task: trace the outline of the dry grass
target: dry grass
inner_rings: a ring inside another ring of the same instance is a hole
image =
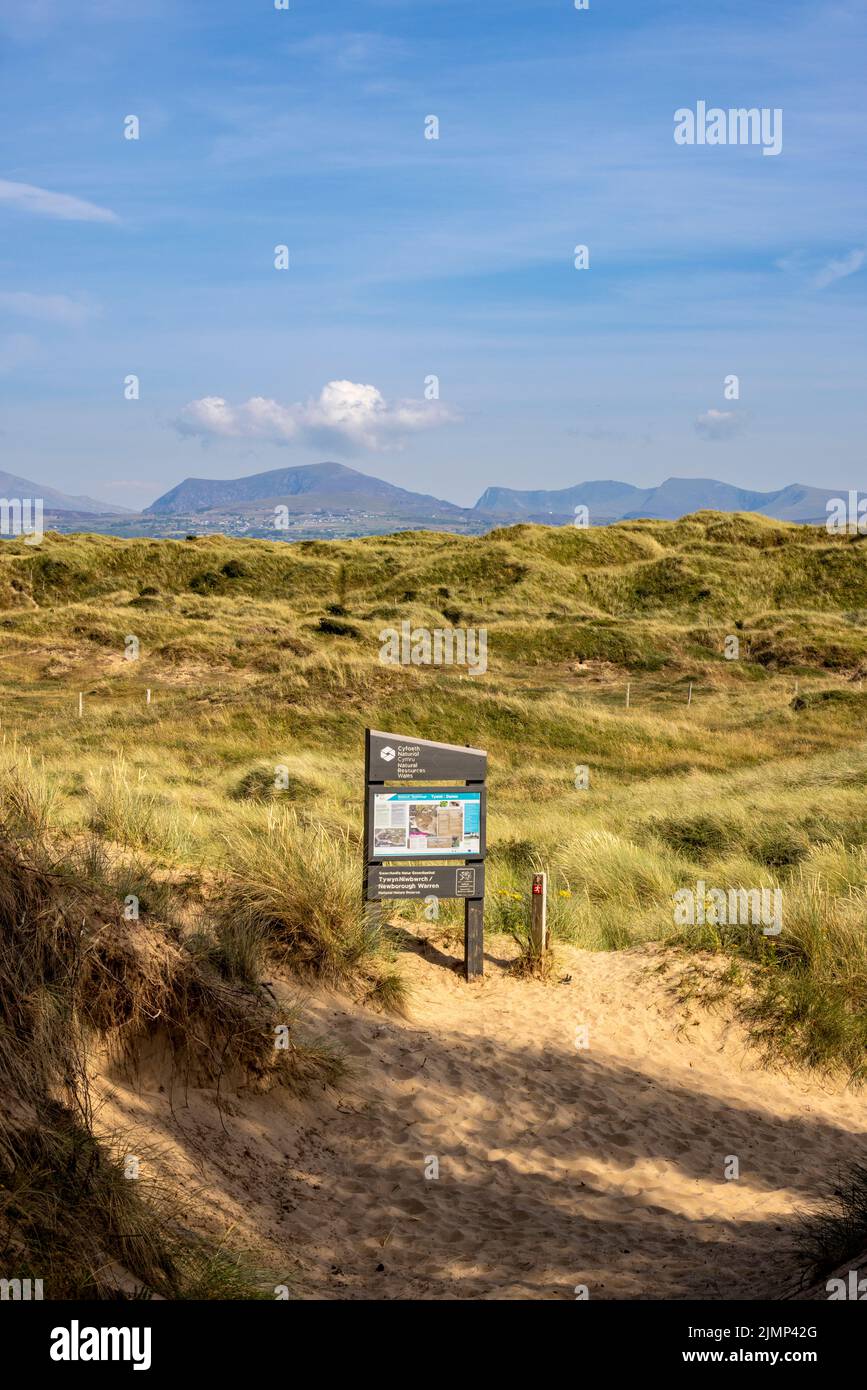
[[[398,976],[389,967],[389,953],[381,925],[363,910],[360,894],[358,840],[347,831],[330,831],[320,823],[306,823],[293,808],[271,809],[265,824],[243,825],[225,837],[225,862],[230,869],[223,883],[216,909],[217,933],[223,958],[237,974],[246,979],[260,971],[262,958],[268,955],[302,977],[350,987],[360,985],[368,997],[400,1010],[406,999]]]
[[[0,1093],[0,1247],[5,1253],[4,1266],[44,1279],[48,1298],[119,1295],[118,1273],[131,1276],[151,1292],[183,1297],[185,1290],[185,1239],[125,1177],[110,1151],[93,1137],[86,1060],[92,1040],[99,1039],[132,1066],[143,1039],[161,1035],[182,1075],[217,1086],[283,1084],[298,1092],[336,1077],[339,1064],[325,1047],[302,1041],[292,1020],[258,989],[229,986],[194,957],[158,922],[126,921],[117,902],[53,865],[47,844],[33,839],[26,849],[0,839]],[[289,1047],[276,1048],[276,1027],[289,1023]]]
[[[839,1179],[826,1205],[803,1220],[799,1244],[807,1268],[806,1279],[819,1279],[842,1267],[846,1261],[851,1261],[862,1277],[867,1253],[867,1165],[856,1163]]]

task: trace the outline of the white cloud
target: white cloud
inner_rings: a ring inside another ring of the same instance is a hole
[[[254,397],[235,407],[220,397],[205,397],[188,403],[175,421],[180,433],[210,439],[217,438],[267,442],[277,444],[303,443],[367,450],[399,449],[411,434],[454,421],[458,416],[437,401],[402,400],[389,404],[376,387],[345,381],[330,381],[315,400],[285,405],[268,398]]]
[[[82,322],[94,312],[91,306],[86,303],[74,300],[65,295],[44,295],[21,291],[0,292],[0,312],[4,311],[18,316],[51,322],[69,324]]]
[[[728,411],[721,411],[711,408],[695,420],[694,427],[697,433],[703,438],[708,441],[718,442],[730,439],[740,430],[742,422],[734,412]]]
[[[110,210],[67,194],[59,193],[22,183],[0,180],[0,204],[4,203],[25,211],[69,221],[118,222],[117,216]]]
[[[224,398],[213,396],[192,401],[185,406],[175,423],[181,433],[216,438],[263,439],[286,444],[297,435],[298,429],[290,408],[282,407],[275,401],[256,396],[236,407],[230,405]]]
[[[839,259],[829,261],[816,275],[814,282],[816,288],[821,289],[858,271],[863,265],[867,254],[864,249],[854,249],[846,255]]]

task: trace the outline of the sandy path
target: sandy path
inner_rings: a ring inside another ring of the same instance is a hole
[[[104,1124],[155,1128],[162,1153],[151,1161],[194,1208],[200,1225],[264,1252],[263,1259],[307,1296],[346,1298],[575,1298],[575,1285],[587,1284],[591,1298],[760,1298],[777,1296],[792,1285],[794,1216],[827,1190],[841,1166],[867,1151],[867,1108],[862,1097],[804,1076],[763,1070],[739,1028],[703,1011],[687,1024],[648,953],[559,952],[566,984],[516,980],[505,972],[498,941],[489,944],[484,985],[468,987],[439,952],[410,940],[403,960],[414,990],[409,1021],[375,1015],[341,996],[319,992],[304,997],[311,1026],[341,1042],[354,1064],[354,1075],[340,1090],[299,1103],[281,1093],[237,1098],[221,1123],[208,1092],[175,1090],[172,1109],[153,1083],[105,1088]],[[724,1165],[731,1154],[739,1159],[740,1179],[725,1180]],[[588,1048],[576,1047],[576,1029],[586,1025]]]

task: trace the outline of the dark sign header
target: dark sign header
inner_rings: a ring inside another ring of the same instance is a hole
[[[369,782],[443,780],[485,781],[488,756],[484,750],[435,742],[404,735],[368,730],[368,760],[367,777]]]

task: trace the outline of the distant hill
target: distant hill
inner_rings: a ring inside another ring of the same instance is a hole
[[[340,512],[456,519],[471,515],[473,510],[427,495],[409,491],[335,462],[324,462],[269,471],[231,480],[189,478],[159,498],[146,509],[145,515],[190,515],[210,512],[227,513],[241,510],[268,511],[279,505],[285,505],[290,512],[307,514],[318,511]]]
[[[475,511],[511,520],[518,519],[555,524],[572,519],[576,506],[587,505],[592,524],[640,518],[676,520],[695,511],[754,512],[774,519],[816,524],[824,523],[827,518],[826,503],[830,498],[847,495],[842,489],[822,489],[796,484],[771,492],[751,491],[711,479],[689,478],[669,478],[658,487],[645,489],[609,480],[580,483],[565,489],[523,491],[497,487],[487,488],[475,505]]]
[[[16,476],[0,470],[0,497],[24,499],[42,499],[46,511],[92,515],[128,515],[126,509],[99,501],[86,496],[67,495],[51,487]]]
[[[629,484],[607,480],[581,483],[563,489],[523,491],[500,487],[489,487],[476,502],[474,510],[487,514],[505,518],[544,521],[572,519],[576,505],[587,505],[590,509],[595,523],[622,519],[648,492]]]

